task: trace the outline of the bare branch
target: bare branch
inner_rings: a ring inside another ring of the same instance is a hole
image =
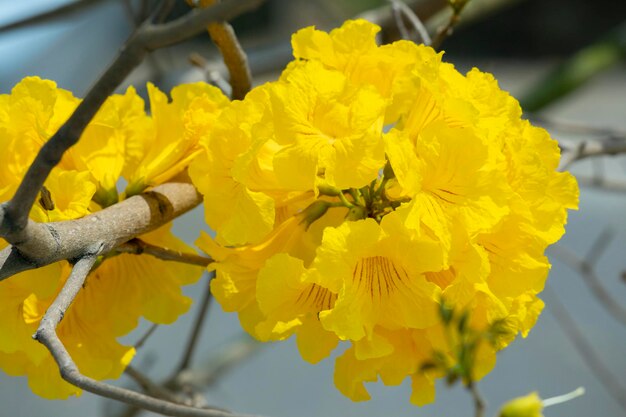
[[[59,18],[64,18],[72,15],[75,13],[80,12],[89,7],[93,6],[102,1],[103,0],[78,0],[60,6],[37,15],[29,17],[25,19],[8,24],[0,27],[0,33],[25,27],[30,25],[44,23],[50,20],[53,20]]]
[[[179,404],[184,404],[184,399],[165,388],[155,383],[142,373],[130,365],[123,371],[140,386],[145,393],[153,397]]]
[[[559,170],[564,171],[574,162],[589,157],[598,156],[626,154],[626,135],[619,136],[611,134],[604,137],[595,139],[589,139],[578,141],[559,141],[562,154]]]
[[[184,397],[193,404],[197,404],[201,400],[199,392],[211,386],[219,380],[221,376],[259,350],[262,344],[253,339],[246,334],[242,334],[237,340],[229,343],[225,346],[217,353],[212,356],[206,363],[184,370],[176,374],[171,378],[164,382],[161,386]],[[132,417],[136,416],[140,409],[133,407],[129,407],[120,414],[121,417]]]
[[[250,90],[252,83],[251,73],[246,55],[239,42],[232,26],[226,22],[215,22],[207,25],[207,30],[212,40],[221,52],[224,63],[228,70],[230,76],[231,92],[231,98],[239,100],[243,99]],[[220,0],[213,0],[202,3],[204,7],[217,3]]]
[[[233,367],[259,350],[261,343],[244,334],[239,338],[225,346],[223,349],[203,365],[195,366],[191,369],[186,370],[180,373],[174,381],[171,381],[169,386],[192,386],[198,388],[209,387],[219,380],[220,377]]]
[[[623,306],[605,289],[595,271],[593,263],[599,258],[599,249],[592,249],[591,255],[595,258],[582,258],[569,249],[561,245],[553,245],[551,248],[552,253],[573,269],[580,273],[591,292],[599,301],[600,303],[617,321],[626,326],[626,308]],[[608,243],[601,241],[608,240],[606,236],[601,235],[596,241],[593,246]]]
[[[232,89],[231,99],[242,100],[251,88],[252,82],[252,78],[246,55],[241,46],[231,25],[227,22],[211,23],[207,29],[213,41],[221,52],[225,64],[228,69],[230,77],[230,82]]]
[[[115,248],[116,252],[140,255],[141,254],[148,254],[162,260],[172,261],[206,267],[214,261],[210,258],[192,253],[187,253],[157,246],[143,241],[140,239],[136,238],[122,244]]]
[[[176,383],[180,374],[188,368],[196,348],[199,335],[205,320],[210,303],[211,297],[210,287],[207,283],[202,301],[194,323],[192,329],[189,339],[180,364],[166,382],[160,385],[154,383],[134,369],[129,372],[136,374],[134,376],[129,373],[144,389],[150,395],[160,398],[169,399],[163,396],[163,393],[175,396],[176,400],[168,399],[171,401],[187,405],[198,406],[190,397],[195,397],[190,395],[181,396],[173,393],[181,391],[182,386]],[[135,407],[130,407],[121,414],[125,417],[132,417],[140,410]]]
[[[471,379],[467,385],[467,388],[470,392],[474,401],[475,417],[484,417],[485,413],[486,406],[486,402],[484,398],[478,389],[476,382]]]
[[[0,207],[0,235],[13,242],[28,240],[28,213],[51,170],[58,164],[66,150],[77,142],[88,124],[109,95],[113,93],[130,72],[141,63],[149,51],[174,44],[203,31],[209,23],[231,19],[244,12],[252,9],[260,4],[262,0],[228,0],[202,10],[193,10],[186,15],[172,22],[157,25],[147,22],[140,26],[127,42],[115,60],[98,80],[64,125],[44,145],[29,168],[22,182],[11,200]]]
[[[143,346],[160,325],[156,323],[152,323],[149,328],[139,339],[134,345],[135,350],[138,350],[143,347]]]
[[[0,281],[18,272],[43,266],[65,259],[78,259],[85,255],[85,242],[102,242],[99,254],[108,253],[119,245],[139,235],[156,229],[200,204],[203,200],[193,185],[188,183],[166,183],[140,195],[135,196],[88,216],[76,220],[53,223],[29,223],[27,240],[18,243],[19,252],[15,247],[8,247],[0,252]]]
[[[449,0],[450,5],[452,9],[452,13],[447,23],[442,27],[438,31],[436,35],[431,44],[432,47],[437,50],[441,47],[441,45],[453,32],[454,27],[460,22],[460,16],[463,10],[467,4],[471,0]]]
[[[396,25],[400,34],[402,38],[407,40],[411,39],[411,35],[408,30],[404,22],[402,15],[402,11],[398,5],[399,2],[395,0],[389,0],[391,4],[392,12]]]
[[[216,409],[202,409],[181,405],[147,396],[133,391],[104,383],[82,375],[56,333],[56,328],[83,285],[86,278],[97,258],[97,253],[101,253],[101,248],[92,246],[90,254],[78,260],[64,286],[45,314],[34,337],[48,349],[59,367],[62,378],[69,383],[89,392],[129,404],[164,415],[187,417],[238,417],[238,415]]]
[[[170,13],[174,7],[176,2],[175,0],[161,0],[161,1],[158,7],[151,18],[151,21],[155,23],[160,23],[164,22],[167,17]]]
[[[626,193],[626,181],[621,181],[600,176],[583,176],[577,175],[576,179],[580,186],[584,186],[596,188],[607,191],[613,192]]]
[[[245,12],[252,10],[261,4],[264,0],[225,0],[208,8],[200,9],[194,9],[184,16],[171,22],[156,26],[149,26],[141,35],[142,41],[148,50],[152,50],[172,45],[187,39],[204,31],[209,23],[220,21],[227,21],[232,19]]]
[[[378,8],[368,10],[355,17],[361,18],[380,25],[385,31],[395,26],[395,17],[392,7],[386,5]],[[408,0],[408,6],[416,15],[421,16],[422,19],[427,20],[443,10],[447,6],[447,2],[444,0],[421,0],[423,1]]]
[[[411,24],[418,35],[421,42],[426,45],[431,45],[432,41],[425,26],[416,13],[401,0],[389,0],[392,5],[392,10],[400,32],[405,39],[412,39],[412,37],[404,24],[403,17],[404,15]]]
[[[180,363],[175,374],[176,375],[189,367],[197,346],[197,341],[206,318],[212,299],[210,287],[210,280],[214,277],[213,271],[208,277],[202,300],[194,323],[192,329],[187,345]]]
[[[189,57],[190,63],[200,69],[204,72],[206,81],[220,89],[220,90],[226,94],[229,94],[229,92],[232,88],[222,75],[219,69],[217,69],[218,65],[215,61],[210,62],[198,53],[192,53]]]
[[[557,321],[560,327],[588,366],[589,370],[594,374],[617,403],[626,411],[626,389],[594,351],[592,346],[571,316],[569,314],[561,302],[556,292],[550,286],[546,286],[544,293],[550,298],[546,304],[550,307],[549,310]]]

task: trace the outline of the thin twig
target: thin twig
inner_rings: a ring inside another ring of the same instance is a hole
[[[192,403],[197,403],[200,398],[198,393],[211,386],[219,380],[221,376],[243,360],[248,358],[260,348],[261,344],[245,334],[223,347],[218,353],[213,355],[206,363],[184,370],[166,381],[161,385],[169,390],[190,399]],[[135,417],[141,410],[135,407],[128,407],[118,416],[123,417]]]
[[[227,22],[211,23],[207,29],[213,41],[221,52],[226,66],[229,72],[232,91],[231,98],[237,100],[242,100],[251,89],[252,81],[251,72],[248,63],[247,57],[241,46],[231,25]]]
[[[159,326],[157,323],[152,323],[150,327],[139,339],[134,345],[135,350],[138,350],[143,347],[143,346]]]
[[[188,253],[167,248],[160,247],[146,242],[138,238],[135,238],[115,248],[116,252],[140,255],[141,254],[146,254],[151,255],[161,260],[172,261],[205,267],[214,261],[210,258],[192,253]]]
[[[199,335],[205,320],[210,303],[211,297],[210,287],[207,283],[203,297],[185,349],[180,363],[169,379],[161,385],[155,384],[148,380],[153,386],[153,392],[155,387],[158,387],[165,391],[174,395],[174,391],[179,392],[182,386],[177,383],[180,374],[186,370],[191,362],[194,353],[196,349]],[[132,417],[140,410],[135,407],[130,407],[123,412],[123,417]],[[174,402],[181,403],[179,395],[176,397],[180,400]]]
[[[412,38],[405,24],[402,16],[402,12],[399,6],[397,0],[389,0],[391,4],[392,11],[395,23],[402,38],[408,40]]]
[[[83,9],[93,6],[102,1],[103,0],[77,0],[60,6],[37,15],[26,18],[25,19],[10,23],[0,27],[0,33],[25,27],[30,25],[44,23],[50,20],[53,20],[59,18],[65,18],[75,13],[83,11]]]
[[[548,128],[552,130],[557,130],[562,132],[586,135],[607,136],[612,136],[618,138],[626,138],[626,131],[604,127],[593,126],[569,121],[559,120],[540,114],[532,113],[528,115],[528,119],[535,124]]]
[[[174,375],[176,375],[188,368],[190,364],[197,347],[197,341],[203,326],[211,303],[212,297],[209,285],[214,273],[213,272],[208,275],[208,282],[206,284],[201,302],[186,347],[180,363]]]
[[[577,141],[560,141],[562,156],[561,162],[559,166],[559,171],[563,171],[569,167],[573,162],[590,157],[612,155],[626,154],[626,136],[622,136],[610,134],[604,137],[595,139],[589,139]]]
[[[401,0],[390,0],[395,19],[398,25],[398,29],[405,39],[412,39],[404,23],[403,16],[407,18],[412,25],[418,35],[420,42],[428,46],[432,44],[432,40],[425,26],[416,13]]]
[[[177,376],[176,380],[171,382],[172,386],[192,386],[198,389],[209,387],[215,383],[228,371],[243,360],[248,358],[254,353],[258,351],[262,344],[253,339],[246,334],[243,334],[236,340],[227,345],[205,363],[182,372]]]
[[[566,335],[587,365],[589,369],[597,378],[622,409],[626,412],[626,389],[595,352],[592,346],[571,316],[561,302],[556,292],[548,285],[543,293],[549,297],[547,304],[551,313],[557,321],[561,329]]]
[[[122,0],[126,16],[135,28],[141,24],[141,22],[145,19],[140,19],[139,15],[137,14],[133,8],[132,4],[132,0]]]
[[[225,95],[230,95],[232,88],[222,75],[222,73],[217,69],[217,65],[214,63],[210,63],[209,61],[199,54],[194,52],[190,54],[189,59],[190,63],[200,69],[204,72],[206,81],[220,89]]]
[[[466,387],[471,394],[474,401],[475,417],[484,417],[485,413],[486,406],[486,402],[483,397],[479,390],[475,381],[470,380]]]
[[[133,391],[104,383],[85,376],[81,373],[56,333],[56,328],[83,285],[85,280],[96,260],[101,249],[97,247],[92,247],[90,253],[76,262],[68,279],[58,295],[46,312],[42,319],[34,338],[44,345],[51,353],[59,368],[62,378],[69,383],[82,389],[100,396],[116,400],[164,415],[184,417],[237,417],[237,415],[217,409],[201,409],[177,404],[167,401],[150,397]]]
[[[131,378],[140,386],[145,393],[155,398],[159,398],[168,401],[179,404],[183,404],[185,403],[183,399],[165,388],[155,383],[142,373],[130,365],[128,365],[124,371]]]
[[[152,50],[172,45],[180,42],[198,34],[205,30],[208,25],[213,22],[229,21],[243,13],[254,9],[260,5],[264,0],[223,0],[208,8],[195,9],[180,18],[163,24],[149,26],[142,34],[144,39],[145,45],[148,49]]]
[[[242,100],[251,89],[252,79],[247,57],[240,44],[232,26],[227,22],[215,22],[207,25],[207,30],[212,40],[220,51],[230,76],[231,92],[231,99]],[[204,7],[217,3],[220,0],[203,1]]]
[[[611,228],[606,227],[600,234],[592,244],[587,253],[584,259],[588,265],[592,268],[594,268],[602,255],[606,250],[615,237],[615,231]]]
[[[591,176],[586,176],[576,175],[576,179],[579,185],[582,186],[591,187],[607,191],[623,193],[626,192],[626,181],[622,181],[608,178]]]
[[[446,25],[439,29],[436,35],[431,44],[432,47],[437,50],[441,47],[442,43],[451,35],[452,35],[454,27],[460,22],[460,17],[463,10],[467,4],[471,0],[457,0],[453,1],[449,1],[452,7],[452,13]]]
[[[390,5],[387,5],[376,8],[367,10],[355,17],[364,19],[377,24],[383,28],[383,30],[388,32],[397,27],[393,9]],[[448,3],[444,0],[408,0],[408,7],[417,15],[426,20],[430,19],[438,13],[445,9]]]
[[[154,23],[163,23],[174,7],[176,2],[174,0],[161,0],[159,7],[155,11],[150,19]]]
[[[595,271],[593,263],[587,258],[581,258],[571,250],[561,245],[555,245],[550,249],[554,255],[573,269],[580,273],[591,292],[599,301],[600,304],[622,325],[626,326],[626,310],[604,287]]]

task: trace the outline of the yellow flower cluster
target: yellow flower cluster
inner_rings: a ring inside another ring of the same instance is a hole
[[[350,346],[336,361],[334,382],[339,390],[354,401],[370,399],[363,383],[380,379],[387,385],[398,385],[409,376],[413,385],[412,403],[421,405],[434,400],[434,379],[442,374],[422,367],[436,351],[455,359],[439,313],[442,298],[459,310],[470,311],[469,324],[480,332],[497,322],[507,330],[492,344],[484,342],[477,350],[471,378],[479,379],[494,366],[496,350],[504,348],[519,332],[525,337],[544,306],[537,294],[542,290],[550,266],[543,251],[564,233],[567,211],[577,207],[578,188],[571,174],[556,172],[560,149],[547,133],[523,120],[518,102],[500,89],[492,76],[474,69],[464,77],[431,48],[404,41],[378,47],[374,38],[380,27],[358,19],[328,33],[306,27],[291,38],[295,57],[277,81],[257,87],[244,99],[227,106],[208,135],[200,140],[204,150],[190,166],[190,176],[205,198],[205,220],[216,232],[215,240],[204,233],[197,244],[218,262],[211,265],[218,273],[210,288],[225,310],[238,312],[243,327],[260,341],[281,340],[295,334],[302,357],[313,364],[323,359],[343,340]]]
[[[185,169],[191,159],[200,151],[199,138],[204,135],[228,100],[219,90],[202,83],[178,86],[172,92],[172,101],[152,85],[148,85],[152,117],[146,115],[143,101],[131,87],[124,95],[116,95],[109,98],[86,129],[78,144],[69,150],[47,180],[40,199],[30,213],[31,219],[42,222],[77,219],[145,189],[167,181]],[[181,294],[181,286],[197,281],[201,272],[199,268],[164,261],[148,256],[122,254],[106,258],[88,277],[84,287],[58,327],[59,336],[82,373],[96,379],[117,378],[134,355],[134,348],[119,344],[116,339],[135,328],[141,316],[155,323],[171,323],[189,308],[191,300]],[[33,392],[47,398],[65,398],[81,391],[60,378],[58,368],[45,348],[32,338],[41,318],[69,275],[69,264],[60,263],[23,273],[0,282],[0,368],[12,375],[27,375]],[[80,102],[68,92],[59,88],[52,82],[29,76],[15,86],[10,94],[0,96],[0,202],[10,199],[39,149],[70,115]],[[170,224],[139,238],[149,243],[180,251],[191,250],[169,232]],[[118,193],[117,186],[122,177],[129,185],[124,193]],[[0,239],[0,249],[8,244]]]

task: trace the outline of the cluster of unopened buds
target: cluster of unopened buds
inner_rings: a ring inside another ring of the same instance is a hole
[[[238,312],[243,328],[261,342],[295,337],[303,359],[319,363],[341,343],[349,346],[336,361],[334,380],[338,390],[355,401],[370,398],[363,383],[380,379],[389,386],[412,379],[412,402],[419,405],[434,401],[434,382],[443,370],[426,366],[435,351],[455,364],[455,350],[441,316],[442,302],[469,313],[466,325],[479,333],[498,324],[497,337],[481,340],[474,349],[470,378],[477,381],[494,367],[496,354],[520,333],[526,337],[544,306],[537,294],[542,291],[550,265],[543,251],[563,235],[568,209],[577,208],[578,188],[571,174],[556,172],[560,149],[545,131],[522,119],[518,102],[499,88],[493,77],[475,69],[463,76],[431,48],[403,40],[378,47],[375,37],[380,27],[358,19],[328,33],[307,27],[291,38],[295,57],[277,81],[256,87],[241,101],[228,101],[217,89],[202,83],[182,85],[171,91],[172,101],[149,85],[151,116],[146,116],[142,101],[131,88],[125,95],[111,97],[45,184],[55,208],[36,206],[30,216],[39,222],[78,218],[169,180],[186,171],[204,198],[205,220],[216,235],[202,234],[196,244],[214,260],[208,267],[218,274],[211,284],[212,293],[226,311]],[[140,315],[156,323],[170,323],[188,308],[190,301],[181,295],[180,286],[198,279],[199,269],[142,256],[119,255],[102,260],[59,328],[60,336],[83,373],[98,379],[117,377],[131,359],[134,349],[120,345],[115,339],[133,329]],[[0,329],[0,366],[9,374],[28,375],[32,390],[46,397],[64,397],[79,390],[62,381],[48,352],[30,338],[48,304],[67,276],[66,265],[57,264],[0,282]],[[0,96],[0,139],[3,147],[17,151],[1,153],[0,200],[8,200],[38,149],[69,115],[79,100],[47,81],[32,78],[23,80],[10,95]],[[141,238],[163,247],[185,248],[165,228]],[[129,184],[122,193],[116,187],[122,177]]]

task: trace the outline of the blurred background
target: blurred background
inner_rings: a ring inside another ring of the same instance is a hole
[[[541,295],[548,305],[527,339],[519,339],[499,354],[497,367],[478,384],[489,404],[486,416],[493,416],[504,401],[537,390],[544,399],[584,386],[588,393],[574,401],[546,409],[545,417],[626,416],[617,398],[626,396],[626,328],[623,316],[626,305],[626,161],[622,155],[575,161],[570,167],[581,183],[580,211],[570,213],[566,236],[548,253],[553,264],[547,290]],[[502,87],[521,100],[528,117],[549,130],[562,143],[608,139],[626,141],[626,1],[607,0],[471,0],[453,35],[444,41],[445,58],[463,72],[475,67],[494,74]],[[293,340],[258,346],[242,335],[236,315],[223,313],[219,305],[213,304],[203,326],[193,368],[210,376],[205,392],[209,403],[240,412],[274,417],[405,416],[473,416],[472,399],[462,387],[438,384],[436,403],[419,409],[409,405],[410,383],[397,387],[369,384],[372,401],[355,404],[337,392],[332,384],[334,357],[314,366],[301,361]],[[19,2],[0,0],[0,93],[6,93],[25,76],[39,75],[82,97],[105,68],[144,15],[144,1],[102,0],[63,1],[25,0]],[[232,22],[249,57],[255,84],[275,79],[290,57],[290,34],[301,27],[313,25],[325,30],[339,26],[343,20],[361,15],[383,25],[381,41],[390,43],[401,35],[387,2],[376,0],[268,0],[257,10]],[[145,93],[145,83],[150,80],[166,91],[176,84],[204,79],[210,74],[227,74],[207,34],[179,45],[155,52],[125,81]],[[87,393],[67,401],[45,401],[31,393],[24,378],[11,378],[0,372],[0,416],[28,417],[49,416],[123,416],[126,408]],[[166,378],[178,362],[200,302],[173,326],[159,326],[139,351],[133,364],[156,381]],[[433,34],[449,19],[449,13],[444,0],[421,0],[407,2]],[[202,209],[197,209],[175,222],[178,235],[192,244],[202,226]],[[207,278],[185,291],[199,302]],[[123,341],[135,343],[149,326],[145,323]],[[29,19],[70,3],[73,8],[38,19]],[[187,11],[184,1],[177,1],[171,19]],[[132,381],[124,377],[118,383],[134,388]],[[190,62],[192,52],[203,58]]]

